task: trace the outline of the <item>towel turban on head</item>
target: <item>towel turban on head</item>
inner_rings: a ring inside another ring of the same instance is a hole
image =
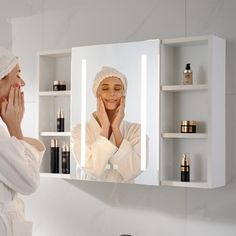
[[[112,77],[116,77],[120,79],[123,85],[124,89],[124,95],[126,95],[127,87],[127,79],[125,75],[115,69],[111,67],[109,67],[105,66],[107,67],[102,67],[102,69],[96,74],[93,85],[93,92],[96,97],[97,90],[99,86],[99,85],[105,78]]]
[[[0,47],[0,80],[10,73],[13,69],[18,63],[18,58],[11,53],[11,52],[6,49],[2,47]]]

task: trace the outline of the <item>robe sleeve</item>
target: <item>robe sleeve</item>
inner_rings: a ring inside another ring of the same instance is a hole
[[[77,163],[86,173],[98,178],[102,176],[104,173],[109,160],[114,154],[118,149],[115,145],[110,142],[109,140],[102,136],[98,136],[92,143],[90,136],[92,135],[92,130],[91,132],[87,126],[86,135],[86,144],[85,155],[84,160],[82,160],[81,155],[81,125],[76,125],[72,130],[72,149],[77,161]]]
[[[0,181],[1,181],[10,188],[19,193],[25,195],[30,194],[35,191],[39,184],[40,177],[39,176],[39,171],[41,162],[45,149],[45,148],[41,151],[39,151],[33,146],[29,144],[23,140],[19,140],[13,136],[14,137],[8,137],[0,135]],[[40,141],[35,139],[35,144]],[[43,146],[44,148],[43,144],[39,143]]]
[[[112,164],[117,166],[117,170],[123,178],[123,181],[126,182],[132,180],[136,177],[142,173],[141,166],[141,129],[140,124],[130,124],[128,128],[127,134],[125,138],[123,140],[118,150],[113,156],[110,160]],[[147,154],[146,157],[147,159]]]

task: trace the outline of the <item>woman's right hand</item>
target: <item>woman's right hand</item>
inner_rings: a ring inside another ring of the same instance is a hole
[[[9,93],[9,95],[8,102],[6,98],[5,97],[1,104],[1,117],[4,122],[7,126],[9,132],[11,136],[14,136],[19,139],[23,139],[23,135],[21,129],[21,122],[23,118],[24,112],[24,96],[20,89],[20,86],[12,86]]]
[[[97,100],[97,110],[96,115],[100,123],[102,130],[101,135],[106,136],[104,137],[108,137],[108,133],[110,128],[110,122],[107,115],[105,108],[105,106],[103,102],[101,97],[99,96]]]

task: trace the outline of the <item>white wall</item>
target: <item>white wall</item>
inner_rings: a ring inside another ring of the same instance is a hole
[[[235,143],[236,137],[236,82],[235,78],[236,72],[236,33],[235,29],[236,15],[236,0],[186,0],[187,5],[186,18],[185,17],[185,0],[103,0],[55,1],[41,1],[41,5],[37,5],[37,13],[27,17],[14,19],[12,23],[12,39],[13,51],[20,56],[23,74],[27,84],[26,92],[27,108],[26,119],[24,127],[26,133],[36,135],[37,106],[36,87],[36,51],[66,48],[74,46],[142,40],[146,39],[213,34],[223,37],[227,40],[226,77],[226,160],[227,186],[212,190],[176,188],[172,187],[158,187],[70,181],[43,178],[37,192],[29,197],[24,197],[26,205],[26,212],[28,219],[34,220],[34,236],[96,236],[115,236],[125,232],[137,236],[154,236],[158,235],[193,236],[205,235],[212,236],[235,236],[236,232],[236,147]],[[33,7],[37,1],[32,1]]]

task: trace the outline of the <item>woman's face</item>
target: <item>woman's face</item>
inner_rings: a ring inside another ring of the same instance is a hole
[[[20,68],[18,64],[17,64],[9,74],[5,77],[0,80],[0,97],[4,97],[8,99],[9,93],[11,86],[24,86],[25,84],[25,82],[21,79],[20,74]]]
[[[121,97],[123,96],[124,92],[124,88],[122,83],[120,79],[116,77],[106,77],[99,85],[97,95],[101,97],[106,109],[109,110],[114,110],[119,106]]]

